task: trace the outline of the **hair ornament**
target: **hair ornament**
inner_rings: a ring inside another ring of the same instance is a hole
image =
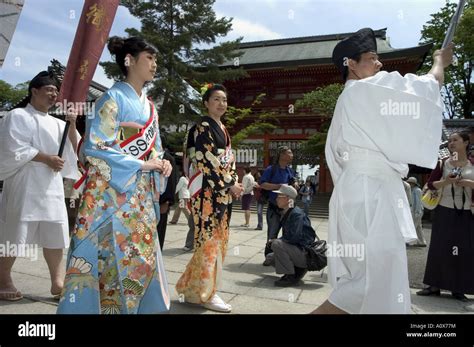
[[[201,87],[201,95],[203,96],[208,90],[214,86],[214,84],[212,83],[205,83],[207,84],[203,84],[205,85]]]

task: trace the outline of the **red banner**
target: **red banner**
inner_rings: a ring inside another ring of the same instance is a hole
[[[81,103],[86,101],[89,86],[94,74],[101,55],[108,38],[111,27],[119,4],[119,0],[85,0],[85,2],[67,65],[59,96],[58,101],[62,103],[66,102]]]

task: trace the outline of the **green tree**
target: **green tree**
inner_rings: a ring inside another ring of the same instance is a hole
[[[259,135],[271,132],[275,129],[278,122],[277,115],[273,112],[254,112],[253,107],[262,103],[266,95],[263,93],[258,95],[252,103],[252,107],[248,108],[238,108],[231,106],[229,106],[225,116],[225,124],[229,132],[233,133],[232,138],[232,147],[237,150],[242,141],[254,135]],[[244,120],[251,120],[251,123],[234,134],[233,130],[236,124],[240,123]]]
[[[123,0],[122,4],[128,8],[131,14],[140,19],[141,23],[141,31],[131,28],[125,30],[131,36],[140,36],[155,46],[159,52],[157,59],[158,69],[157,76],[149,93],[151,97],[162,102],[162,106],[160,110],[160,122],[164,125],[180,125],[193,120],[193,115],[200,106],[199,98],[190,98],[190,86],[187,81],[196,89],[206,82],[221,82],[225,80],[234,80],[246,74],[241,68],[227,69],[220,69],[219,66],[226,61],[238,58],[242,54],[237,51],[241,39],[215,44],[218,39],[227,35],[232,26],[232,18],[217,18],[212,6],[216,0],[171,0],[149,1]],[[118,80],[120,75],[118,68],[114,62],[101,63],[108,77]]]
[[[323,123],[319,131],[310,136],[307,140],[303,142],[301,149],[304,155],[311,157],[323,154],[327,137],[327,133],[338,98],[344,88],[343,84],[334,83],[324,87],[320,87],[309,93],[304,94],[302,99],[296,101],[295,106],[296,110],[304,110],[309,111],[323,118]],[[317,163],[311,163],[314,165]]]
[[[473,77],[472,73],[474,61],[474,37],[473,33],[474,23],[474,0],[467,0],[462,18],[456,31],[453,41],[455,45],[455,56],[457,60],[457,65],[451,65],[445,72],[445,83],[442,89],[443,100],[446,107],[446,116],[450,118],[472,118],[474,101]],[[451,19],[457,6],[457,3],[447,3],[438,12],[431,15],[431,20],[424,25],[422,30],[420,44],[433,43],[432,51],[428,55],[419,73],[426,73],[431,69],[433,62],[432,55],[435,50],[440,48],[445,36]]]
[[[276,114],[272,112],[255,112],[253,107],[259,105],[263,100],[266,95],[262,93],[256,97],[250,108],[240,108],[229,106],[223,120],[227,129],[232,135],[232,148],[237,150],[244,140],[254,135],[267,133],[274,130],[278,121]],[[168,132],[166,135],[166,139],[170,148],[175,152],[181,152],[187,131],[191,124],[187,124],[188,126],[183,130],[175,132]],[[251,123],[245,127],[234,133],[235,125],[249,119]],[[206,114],[206,109],[201,105],[201,113]],[[161,132],[165,131],[163,128]]]
[[[28,82],[18,84],[14,87],[8,83],[0,79],[0,110],[7,110],[14,106],[25,97],[28,93]]]
[[[168,132],[163,127],[160,131],[160,133],[163,139],[163,134],[165,134],[168,148],[174,153],[183,151],[183,145],[187,131],[182,131]]]

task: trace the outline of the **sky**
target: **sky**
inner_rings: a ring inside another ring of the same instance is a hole
[[[224,41],[242,37],[244,42],[285,38],[352,32],[364,27],[376,29],[387,28],[387,35],[393,48],[404,48],[418,45],[423,25],[430,19],[430,14],[437,13],[447,0],[215,0],[214,9],[218,16],[233,17],[233,30],[225,37],[219,39]],[[26,0],[3,66],[0,70],[0,79],[14,85],[30,80],[41,70],[45,70],[53,58],[58,60],[65,65],[68,59],[84,1],[80,0]],[[140,22],[130,14],[126,8],[119,6],[110,35],[125,36],[125,28],[134,27],[140,29]],[[114,83],[105,76],[102,68],[98,66],[93,80],[109,88]],[[110,55],[106,47],[101,57],[101,61],[111,61]]]

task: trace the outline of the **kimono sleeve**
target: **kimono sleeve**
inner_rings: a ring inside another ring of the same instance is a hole
[[[343,112],[346,116],[342,131],[343,138],[350,144],[379,151],[383,153],[391,163],[414,164],[422,167],[433,168],[436,164],[442,127],[442,107],[438,83],[432,75],[418,76],[410,74],[403,77],[396,72],[390,73],[384,72],[376,75],[372,78],[354,82],[348,86],[343,101]]]
[[[164,158],[165,152],[162,145],[162,139],[161,141],[159,126],[156,128],[157,134],[153,148],[150,155],[150,160],[155,158],[163,160],[167,158]],[[153,176],[155,181],[155,185],[158,189],[159,193],[162,194],[165,192],[169,179],[164,176],[164,175],[160,173],[155,171]],[[170,174],[175,174],[175,171]],[[175,169],[173,166],[173,172]],[[158,117],[157,113],[155,116]]]
[[[209,185],[217,190],[220,190],[232,187],[237,181],[237,175],[230,165],[226,167],[223,166],[217,156],[217,149],[209,127],[208,125],[201,125],[196,126],[195,135],[195,158],[198,170],[202,171],[204,184]]]
[[[37,133],[35,125],[31,118],[21,112],[21,110],[13,110],[1,121],[0,134],[0,180],[4,180],[13,175],[22,167],[36,156],[40,151],[31,145],[31,135]]]
[[[156,135],[155,142],[151,151],[150,156],[151,159],[157,158],[159,159],[163,159],[165,154],[162,144],[159,127],[159,116],[156,110],[156,106],[149,101],[146,102],[149,102],[149,107],[145,108],[150,110],[150,112],[153,112],[153,117],[155,117],[157,126],[156,131]]]
[[[99,170],[102,175],[112,188],[122,193],[134,188],[137,175],[137,173],[141,168],[143,161],[123,153],[116,142],[120,123],[120,110],[117,102],[109,93],[105,93],[99,100],[96,105],[96,110],[92,119],[88,119],[88,130],[83,150],[88,161]]]

